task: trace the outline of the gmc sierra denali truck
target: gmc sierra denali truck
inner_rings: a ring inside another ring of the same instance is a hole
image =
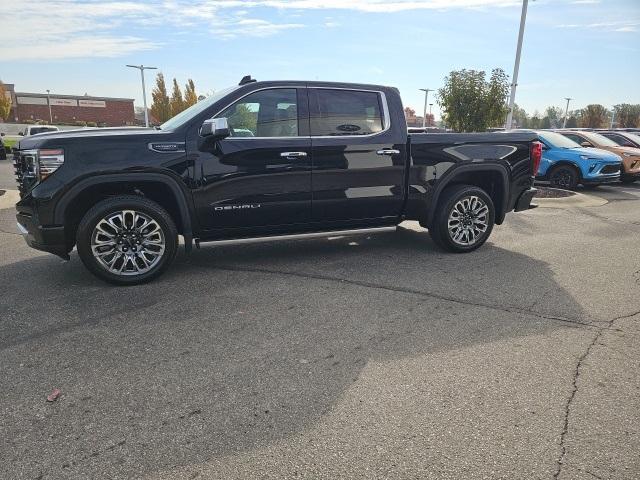
[[[507,212],[532,209],[533,181],[542,152],[535,133],[479,134],[408,134],[400,95],[396,88],[374,85],[293,81],[257,82],[246,76],[237,86],[216,93],[155,128],[109,128],[48,133],[21,139],[14,162],[21,198],[16,206],[18,227],[30,246],[68,259],[74,245],[85,266],[98,277],[115,284],[130,285],[152,280],[166,270],[175,255],[182,235],[186,252],[201,242],[344,234],[394,227],[405,219],[416,220],[428,229],[436,245],[453,252],[470,252],[485,243],[494,225],[503,223]]]

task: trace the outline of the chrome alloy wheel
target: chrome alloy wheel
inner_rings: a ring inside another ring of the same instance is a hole
[[[91,237],[91,250],[94,257],[103,268],[112,274],[128,276],[139,275],[147,272],[157,265],[162,257],[165,250],[165,236],[163,230],[157,222],[146,214],[133,210],[123,210],[111,213],[103,218],[96,224]]]
[[[463,246],[470,246],[476,243],[487,230],[489,223],[489,208],[483,200],[476,196],[469,196],[461,199],[455,203],[449,215],[448,222],[448,229],[451,239],[457,244]]]

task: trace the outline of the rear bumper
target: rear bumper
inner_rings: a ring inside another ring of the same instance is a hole
[[[517,212],[522,211],[530,209],[537,208],[537,205],[531,203],[532,199],[538,191],[536,188],[529,188],[522,193],[517,200],[513,211]]]
[[[69,256],[66,244],[65,234],[63,226],[50,226],[46,227],[38,225],[34,220],[33,216],[22,213],[16,215],[18,230],[30,247],[39,250],[54,254],[64,259],[68,260]]]

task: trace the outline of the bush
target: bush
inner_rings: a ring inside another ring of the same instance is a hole
[[[86,122],[82,121],[77,121],[76,120],[75,125],[81,127],[86,127]]]
[[[97,127],[97,123],[92,121],[88,122],[86,124],[87,127]]]

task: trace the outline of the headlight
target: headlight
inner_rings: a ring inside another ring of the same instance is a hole
[[[26,159],[27,175],[31,176],[37,180],[35,181],[42,181],[57,170],[64,162],[64,151],[61,149],[40,149],[24,151],[21,155]]]
[[[64,162],[64,151],[61,149],[42,149],[38,151],[38,174],[39,180],[43,180],[61,167]]]

